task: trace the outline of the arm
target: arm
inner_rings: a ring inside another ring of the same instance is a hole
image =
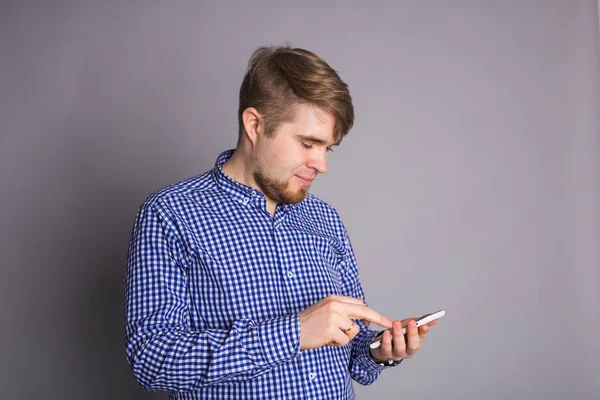
[[[378,332],[370,330],[362,320],[356,321],[360,329],[359,333],[353,338],[350,359],[349,371],[353,379],[363,385],[370,385],[377,379],[384,368],[375,362],[371,357],[369,351],[369,343]],[[357,262],[347,233],[344,228],[344,243],[348,257],[343,261],[344,265],[344,274],[343,278],[344,290],[344,294],[351,297],[365,299],[364,292],[359,277]]]
[[[185,269],[186,265],[182,244],[175,228],[167,216],[149,205],[143,205],[137,215],[130,244],[127,265],[125,299],[126,341],[127,358],[137,380],[145,390],[187,391],[210,385],[229,384],[249,379],[264,373],[296,355],[299,350],[299,316],[295,314],[259,322],[248,319],[237,320],[229,329],[210,329],[199,331],[190,329],[188,312],[189,304]]]

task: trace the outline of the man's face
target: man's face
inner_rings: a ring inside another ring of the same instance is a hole
[[[319,110],[312,106],[302,104],[298,106],[296,116],[293,122],[282,123],[271,139],[260,134],[257,139],[252,161],[253,167],[253,178],[262,192],[274,202],[292,204],[302,201],[306,196],[309,188],[318,173],[325,173],[327,169],[326,161],[328,153],[335,144],[334,135],[335,118],[332,114]]]

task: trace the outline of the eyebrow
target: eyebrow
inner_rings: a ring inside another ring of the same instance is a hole
[[[318,138],[314,136],[308,135],[296,134],[296,138],[306,141],[312,142],[317,144],[326,145],[328,144],[328,141]],[[330,145],[333,146],[337,146],[339,145],[341,141],[337,141]]]

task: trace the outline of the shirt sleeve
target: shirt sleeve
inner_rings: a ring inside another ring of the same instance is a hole
[[[229,329],[208,329],[201,331],[191,329],[188,310],[189,304],[182,244],[175,228],[168,218],[156,208],[145,204],[140,208],[135,221],[128,253],[125,290],[126,355],[130,366],[139,384],[146,390],[189,391],[211,385],[230,384],[253,378],[296,356],[299,352],[299,342],[300,330],[298,313],[263,321],[244,319],[235,321]]]
[[[369,352],[369,345],[373,337],[377,335],[377,331],[370,330],[360,319],[357,323],[360,329],[359,333],[356,335],[352,341],[349,369],[352,379],[363,385],[369,385],[376,381],[383,369],[387,369],[388,367],[381,366],[372,359]],[[344,291],[347,296],[364,299],[366,305],[367,304],[362,286],[360,282],[357,262],[347,233],[344,227],[344,238],[347,257],[343,260],[344,279],[343,277]]]

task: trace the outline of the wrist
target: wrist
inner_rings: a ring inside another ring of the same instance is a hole
[[[371,349],[369,349],[369,355],[372,360],[377,364],[383,367],[395,366],[400,364],[405,359],[396,360],[398,361],[392,360],[381,360],[374,356]]]
[[[369,349],[369,355],[372,360],[377,363],[382,363],[388,361],[386,360],[382,360],[376,357],[373,353],[372,349]]]

